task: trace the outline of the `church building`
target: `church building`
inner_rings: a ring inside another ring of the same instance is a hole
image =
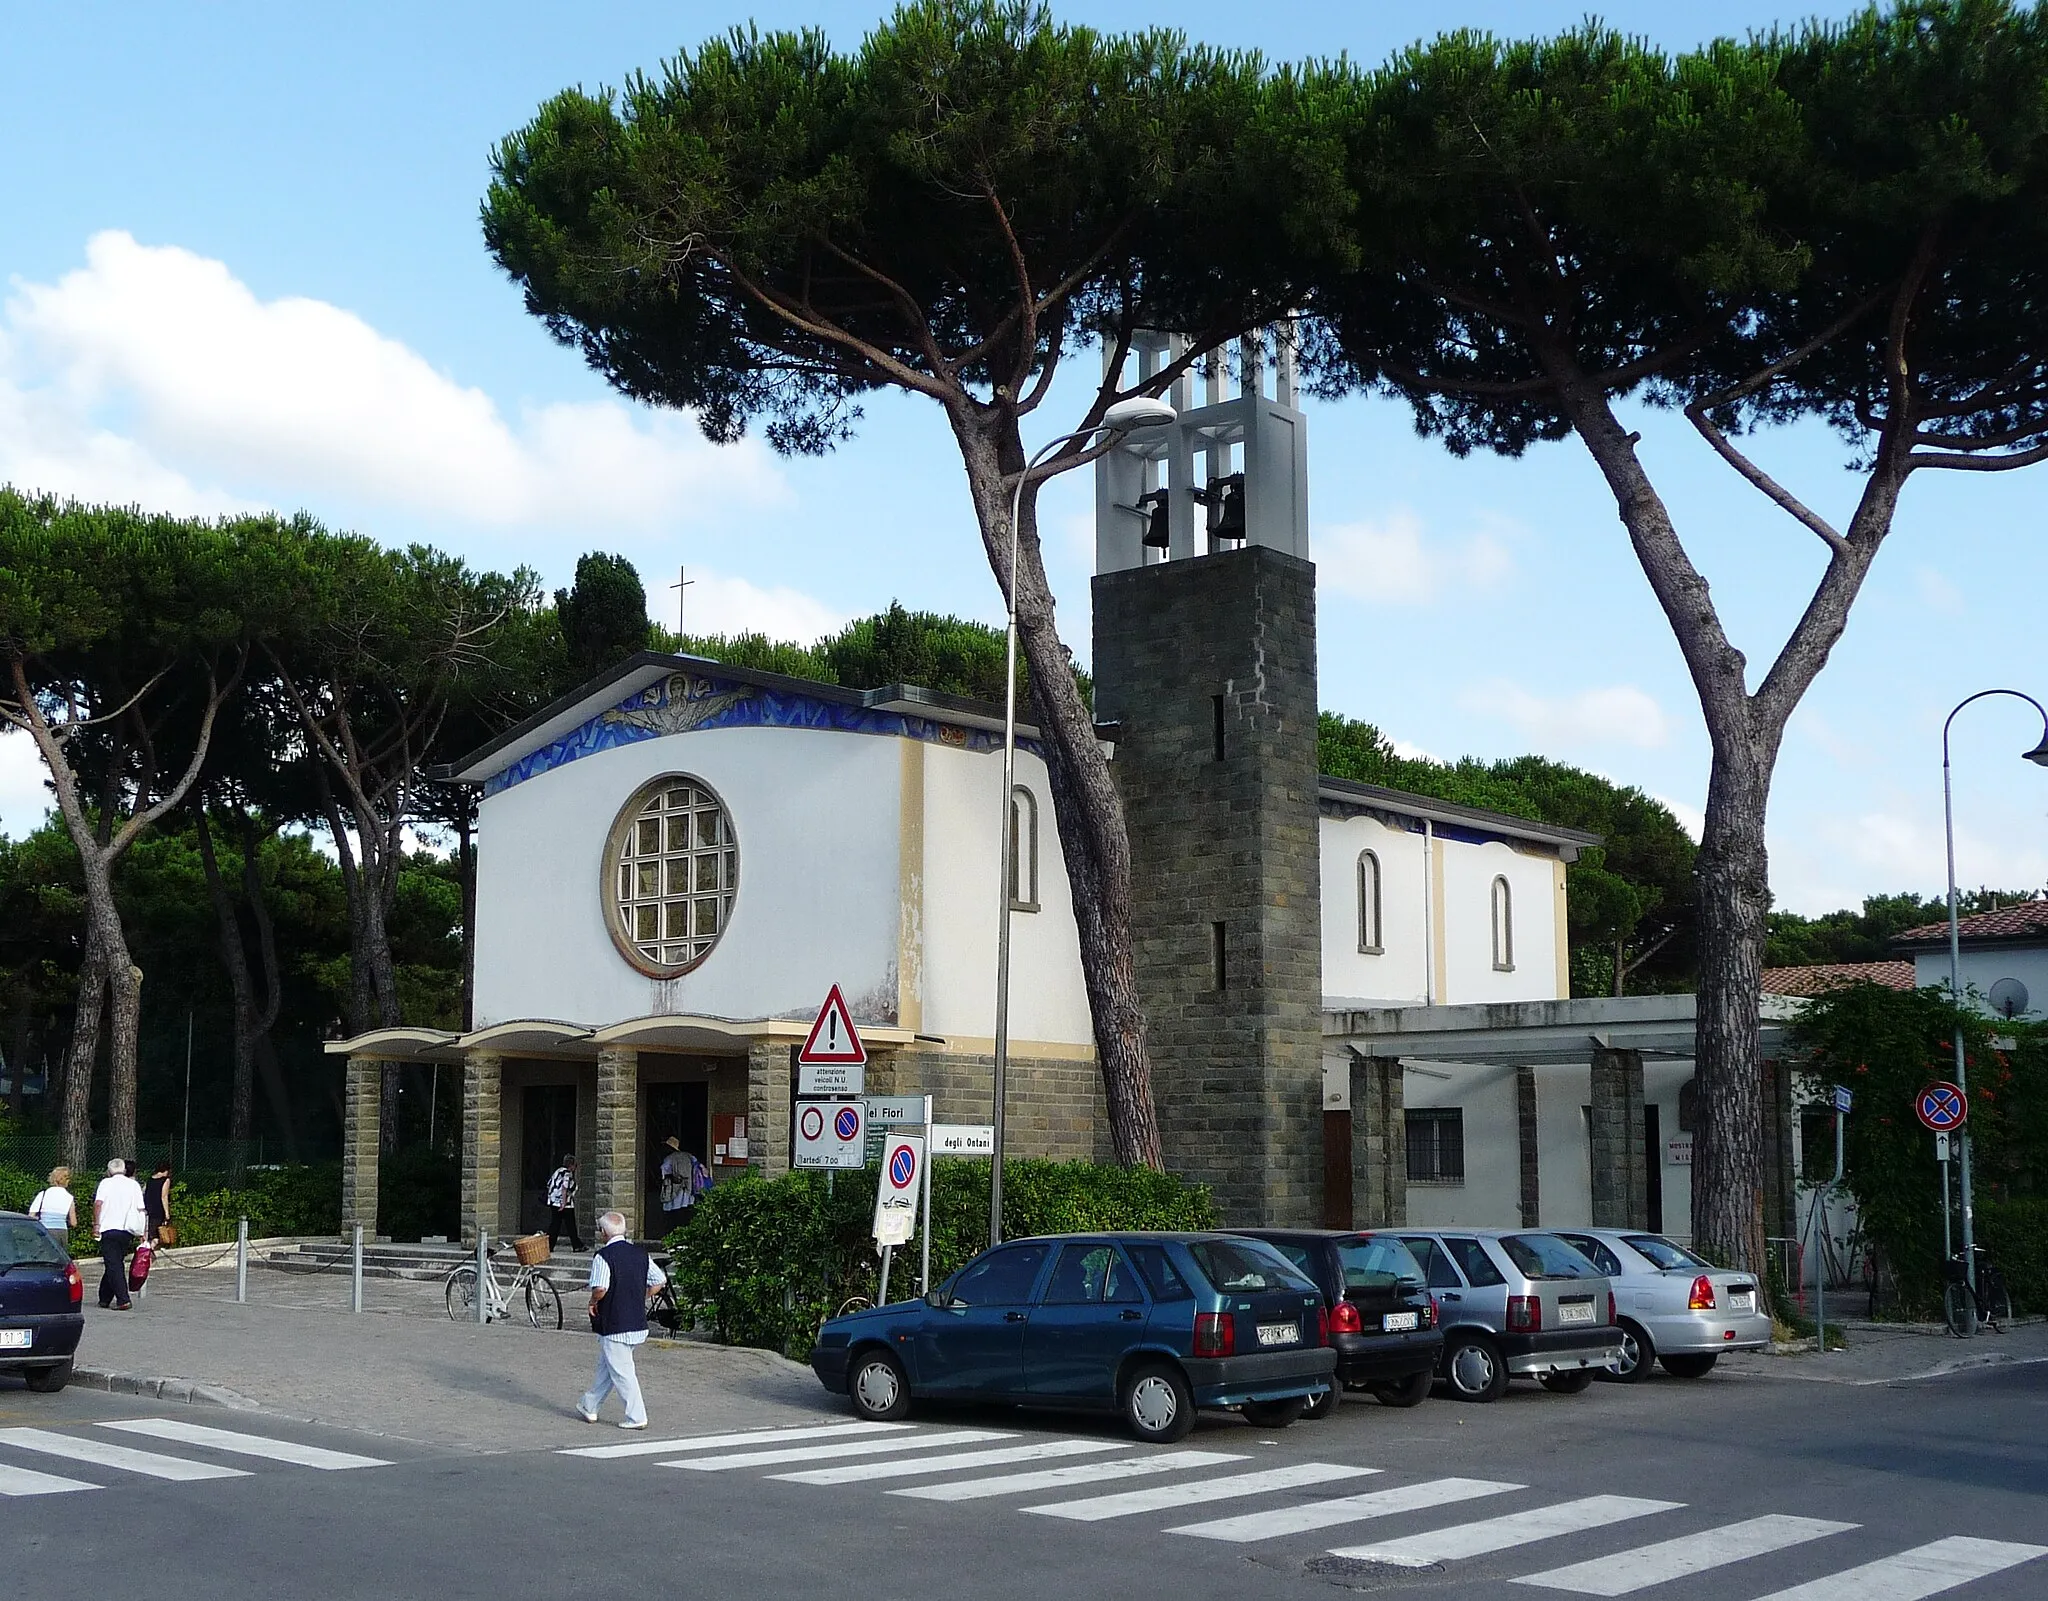
[[[1306,435],[1288,343],[1268,335],[1175,386],[1176,423],[1125,437],[1098,462],[1092,665],[1097,723],[1127,812],[1134,863],[1136,959],[1168,1167],[1212,1186],[1220,1217],[1241,1223],[1683,1224],[1682,1088],[1690,1073],[1691,997],[1569,1000],[1565,868],[1594,836],[1317,774],[1316,591],[1308,549]],[[1014,832],[1008,1155],[1108,1159],[1109,1145],[1072,907],[1036,730],[1020,728],[1014,789],[1002,796],[1002,709],[905,685],[863,691],[644,652],[548,707],[441,776],[478,789],[475,1027],[466,1033],[399,1027],[333,1043],[347,1070],[343,1219],[375,1229],[380,1063],[445,1062],[463,1076],[462,1227],[499,1234],[544,1226],[543,1185],[564,1152],[579,1154],[582,1210],[619,1209],[639,1235],[661,1233],[657,1170],[672,1138],[719,1178],[788,1169],[795,1052],[831,985],[841,987],[870,1051],[869,1094],[932,1093],[941,1121],[990,1122],[1001,827]],[[1176,352],[1160,339],[1134,357],[1149,372]]]

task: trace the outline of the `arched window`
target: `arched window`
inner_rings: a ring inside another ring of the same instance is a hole
[[[1039,875],[1038,807],[1035,798],[1028,788],[1020,785],[1012,789],[1010,815],[1011,847],[1010,902],[1012,910],[1034,912],[1039,909],[1038,883]]]
[[[1383,952],[1382,931],[1382,897],[1381,864],[1375,852],[1368,850],[1360,852],[1357,864],[1358,892],[1358,942],[1360,953],[1379,954]]]
[[[1511,888],[1505,876],[1496,876],[1492,885],[1491,916],[1492,940],[1492,966],[1497,971],[1512,971],[1514,967]]]

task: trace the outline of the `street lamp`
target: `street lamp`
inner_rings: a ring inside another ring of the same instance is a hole
[[[1015,678],[1017,639],[1016,581],[1022,492],[1033,469],[1061,446],[1100,434],[1118,435],[1172,424],[1178,415],[1174,407],[1163,399],[1136,395],[1109,406],[1098,424],[1051,440],[1033,455],[1019,474],[1013,493],[1008,543],[1007,619],[1003,767],[1000,799],[1001,855],[993,1069],[993,1141],[990,1208],[990,1245],[1000,1244],[1007,1066],[1012,887],[1015,873],[1015,833],[1013,824],[1016,713]]]
[[[2025,701],[2043,716],[2043,736],[2022,758],[2048,768],[2048,709],[2030,695],[2012,689],[1991,689],[1968,696],[1952,710],[1943,727],[1943,774],[1950,964],[1952,1001],[1959,1007],[1964,1003],[1960,974],[1959,914],[1955,862],[1950,747],[1950,728],[1958,713],[1973,702],[1993,696],[2008,696]],[[1976,1328],[1973,1191],[1972,1186],[1971,1140],[1967,1119],[1960,1131],[1961,1236],[1965,1286],[1972,1292],[1964,1298],[1964,1326],[1966,1334],[1974,1335]],[[1967,1081],[1963,1030],[1959,1017],[1953,1036],[1954,1081],[1967,1100]]]

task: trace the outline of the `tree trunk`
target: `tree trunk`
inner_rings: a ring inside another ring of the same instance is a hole
[[[1717,752],[1711,776],[1705,826],[1696,868],[1700,899],[1696,1074],[1702,1114],[1696,1127],[1691,1175],[1693,1240],[1710,1257],[1761,1274],[1769,1262],[1763,1210],[1764,1151],[1760,980],[1770,899],[1764,824],[1769,767]]]
[[[1131,862],[1125,817],[1091,714],[1073,677],[1070,654],[1059,638],[1035,525],[1035,492],[1026,488],[1019,527],[1016,608],[1020,646],[1029,667],[1033,704],[1045,752],[1053,808],[1069,882],[1114,1155],[1119,1163],[1159,1168],[1163,1161],[1147,1051],[1144,1015],[1135,975],[1131,915]],[[1022,469],[1025,459],[1014,421],[997,438],[956,423],[984,544],[999,582],[1007,578],[1011,496],[1003,478]]]
[[[230,1108],[229,1139],[238,1145],[248,1142],[252,1120],[256,1023],[256,1005],[248,957],[236,907],[220,872],[209,823],[203,805],[193,808],[194,828],[209,893],[216,916],[222,962],[230,984],[233,1013],[233,1072]]]
[[[275,833],[273,829],[259,829],[253,817],[244,810],[238,817],[243,860],[243,893],[256,931],[258,952],[263,976],[264,999],[257,1014],[254,1041],[257,1067],[282,1136],[286,1160],[296,1162],[300,1153],[288,1087],[277,1058],[272,1032],[281,1008],[282,982],[273,921],[269,912],[261,862],[262,845]]]
[[[138,1151],[137,1088],[140,1008],[144,973],[133,961],[117,922],[109,942],[108,979],[110,1008],[109,1097],[109,1130],[115,1154],[135,1160]]]
[[[71,1036],[65,1056],[61,1122],[61,1143],[65,1163],[81,1174],[87,1170],[87,1149],[90,1132],[90,1097],[97,1066],[108,989],[103,954],[88,922],[86,946],[79,973]]]

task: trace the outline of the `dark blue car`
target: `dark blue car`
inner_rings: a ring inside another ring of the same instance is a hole
[[[83,1282],[79,1270],[62,1245],[32,1217],[0,1211],[0,1372],[22,1372],[30,1389],[45,1392],[61,1390],[71,1377],[73,1355],[81,1339]]]
[[[1030,1238],[1006,1243],[983,1253],[923,1297],[826,1321],[811,1356],[814,1370],[829,1391],[847,1394],[861,1417],[881,1421],[903,1417],[914,1399],[988,1400],[1053,1407],[1119,1411],[1140,1440],[1166,1443],[1186,1436],[1198,1407],[1236,1408],[1260,1428],[1285,1427],[1331,1386],[1336,1354],[1328,1345],[1327,1314],[1321,1291],[1275,1251],[1260,1242],[1217,1234],[1122,1233]]]

